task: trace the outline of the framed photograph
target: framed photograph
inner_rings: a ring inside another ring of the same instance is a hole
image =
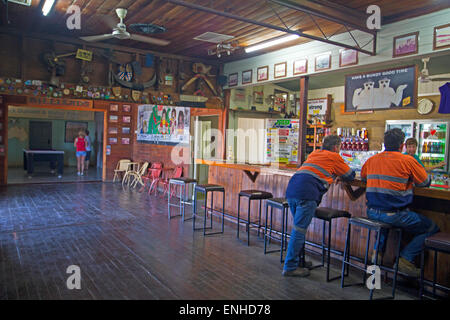
[[[131,116],[123,116],[122,118],[122,122],[125,123],[131,123]]]
[[[278,63],[274,65],[274,78],[277,78],[286,77],[287,73],[287,63],[285,62],[281,62],[283,63]]]
[[[318,55],[318,56],[315,57],[315,71],[317,71],[326,70],[331,68],[331,53],[329,52]]]
[[[418,51],[418,38],[419,32],[414,32],[416,33],[411,33],[404,35],[394,37],[393,42],[393,57],[398,57],[405,56],[413,54],[416,54]]]
[[[79,131],[85,131],[88,127],[88,122],[87,122],[66,121],[65,126],[65,143],[73,143],[75,139],[78,135]]]
[[[229,77],[228,82],[228,86],[236,86],[238,83],[238,73],[232,73],[234,74],[230,74]]]
[[[3,143],[3,138],[4,137],[0,136],[0,144]]]
[[[117,138],[110,137],[109,140],[109,144],[117,144]]]
[[[125,112],[131,112],[131,105],[123,105],[122,107],[122,111]]]
[[[118,122],[118,116],[116,115],[110,115],[109,118],[109,122],[116,123]]]
[[[3,123],[0,122],[0,130],[4,129],[3,128]]]
[[[119,108],[119,105],[117,104],[111,104],[110,107],[110,112],[118,112]]]
[[[108,133],[111,134],[117,134],[118,132],[118,128],[116,127],[109,127],[108,129]]]
[[[341,49],[339,55],[339,67],[354,65],[358,64],[358,51],[350,49]]]
[[[303,59],[295,60],[293,64],[293,75],[304,74],[302,73],[307,73],[307,66],[308,62],[306,58]]]
[[[122,127],[122,134],[130,134],[131,130],[131,128],[129,127]]]
[[[262,67],[258,67],[257,70],[257,81],[263,81],[268,80],[269,67],[268,66],[264,66]]]
[[[121,144],[124,144],[129,145],[130,143],[130,138],[121,138]]]
[[[418,66],[411,65],[401,67],[349,75],[345,76],[345,112],[365,112],[375,110],[399,110],[417,108],[417,82]]]
[[[252,81],[252,70],[247,70],[242,72],[242,84],[244,84],[251,83]]]
[[[450,47],[450,24],[445,24],[447,25],[438,26],[434,28],[433,46],[433,50],[437,50]]]

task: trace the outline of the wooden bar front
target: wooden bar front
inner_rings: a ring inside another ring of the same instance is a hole
[[[228,163],[220,161],[196,160],[196,162],[209,165],[209,172],[208,183],[224,185],[226,193],[225,209],[226,213],[232,216],[237,216],[238,195],[241,190],[256,189],[271,192],[274,197],[285,197],[285,193],[290,177],[295,173],[295,169],[284,166],[276,167],[242,164]],[[415,196],[411,209],[432,219],[443,232],[450,232],[449,216],[450,212],[450,191],[430,188],[415,188],[414,192]],[[366,205],[365,194],[355,201],[350,200],[341,184],[332,184],[328,192],[324,195],[320,206],[346,210],[356,217],[361,216],[366,217]],[[333,221],[332,230],[332,248],[341,251],[344,247],[348,220],[343,218]],[[352,231],[351,240],[351,255],[363,258],[368,232],[355,227]],[[450,262],[448,255],[440,254],[438,258],[438,283],[449,286]],[[306,235],[306,240],[319,244],[322,240],[322,221],[313,219]],[[393,257],[396,235],[392,233],[389,237],[383,264],[390,267],[393,263]],[[425,279],[432,279],[432,268],[433,254],[428,254],[426,258]],[[257,221],[259,205],[256,201],[252,204],[251,221]],[[281,227],[281,215],[274,212],[274,228],[279,231]],[[241,213],[247,212],[247,201],[241,199]],[[214,207],[218,210],[222,208],[221,197],[217,197]],[[369,254],[370,259],[376,234],[372,233]],[[291,215],[289,215],[288,228],[289,234],[293,223]],[[361,181],[356,180],[351,184],[358,187],[363,185]],[[262,221],[264,225],[265,212],[263,204]],[[410,238],[405,234],[403,246]]]

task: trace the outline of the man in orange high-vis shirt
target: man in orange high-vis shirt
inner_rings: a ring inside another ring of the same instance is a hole
[[[400,129],[396,128],[385,132],[384,137],[385,151],[369,158],[363,166],[361,172],[361,179],[366,182],[367,216],[371,219],[386,223],[401,228],[407,232],[413,234],[414,238],[403,249],[400,254],[399,265],[399,270],[411,276],[418,277],[420,270],[414,266],[414,258],[421,252],[426,237],[430,236],[439,231],[438,226],[430,219],[408,209],[407,206],[413,202],[413,184],[418,187],[428,187],[431,181],[425,170],[413,157],[401,153],[405,135]],[[380,237],[380,245],[379,252],[384,252],[388,230],[382,230]]]
[[[340,137],[335,135],[331,135],[324,138],[323,143],[322,150],[317,150],[310,154],[307,159],[292,177],[289,182],[286,192],[286,197],[293,219],[294,224],[292,229],[282,274],[284,276],[298,276],[302,277],[310,275],[308,268],[299,268],[299,254],[305,243],[305,236],[308,227],[314,215],[316,208],[320,204],[322,197],[327,191],[334,178],[338,176],[344,181],[353,181],[355,174],[344,161],[339,154],[341,142]]]

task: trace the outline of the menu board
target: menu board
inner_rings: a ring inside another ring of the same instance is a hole
[[[297,162],[298,147],[299,119],[266,119],[266,145],[265,162],[293,163]]]

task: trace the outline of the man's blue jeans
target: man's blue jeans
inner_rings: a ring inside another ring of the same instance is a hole
[[[401,228],[405,231],[414,235],[414,238],[403,249],[399,255],[408,261],[413,262],[416,256],[421,253],[426,238],[438,232],[439,228],[432,220],[408,209],[397,211],[385,211],[367,208],[367,214],[368,218],[378,221],[390,224],[392,226]],[[384,252],[388,233],[388,229],[383,229],[380,236],[380,252]],[[374,250],[376,250],[376,244],[375,242]]]
[[[297,269],[299,262],[299,254],[304,245],[306,232],[309,225],[315,213],[317,206],[317,202],[313,200],[302,200],[289,198],[287,199],[293,219],[294,225],[292,229],[286,255],[284,266],[284,270],[291,271]]]

